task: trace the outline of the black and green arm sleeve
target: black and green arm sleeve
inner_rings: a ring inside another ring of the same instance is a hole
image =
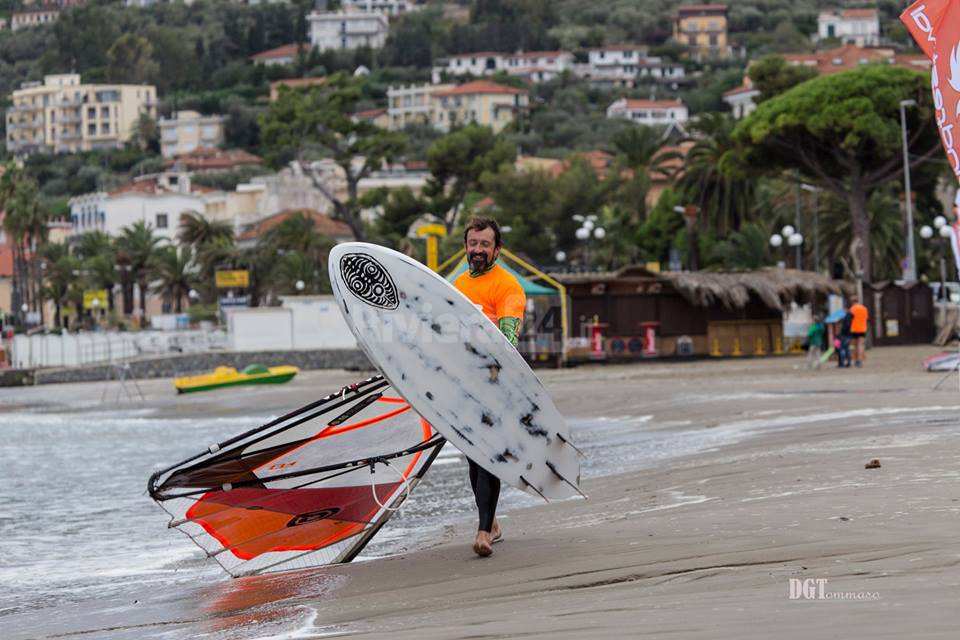
[[[520,325],[520,319],[516,317],[504,317],[499,319],[499,329],[513,346],[516,348],[518,344]]]

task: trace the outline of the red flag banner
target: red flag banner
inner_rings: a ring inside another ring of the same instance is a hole
[[[910,32],[917,44],[929,58],[933,58],[936,33],[946,11],[949,5],[956,4],[954,0],[917,0],[899,15],[901,20]]]
[[[912,5],[900,16],[920,46],[932,58],[931,83],[936,120],[951,171],[960,180],[960,0],[920,0]]]

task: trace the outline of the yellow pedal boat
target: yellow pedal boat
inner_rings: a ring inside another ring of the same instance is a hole
[[[257,364],[251,364],[239,372],[234,367],[218,367],[210,374],[175,378],[174,383],[178,393],[186,393],[204,391],[226,387],[242,385],[277,384],[288,382],[300,371],[297,367],[289,366],[267,367]]]

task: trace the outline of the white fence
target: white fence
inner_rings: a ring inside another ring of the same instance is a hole
[[[10,344],[10,361],[12,366],[20,368],[51,367],[64,367],[121,361],[142,356],[207,351],[227,348],[226,334],[221,331],[144,331],[127,333],[89,332],[58,335],[49,334],[27,335],[15,335]]]

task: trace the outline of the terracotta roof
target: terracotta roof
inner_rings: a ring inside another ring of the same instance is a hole
[[[257,60],[271,60],[292,57],[296,57],[301,49],[308,52],[309,48],[307,45],[294,43],[281,46],[252,55],[250,59]]]
[[[842,17],[855,19],[860,18],[878,18],[878,12],[876,8],[853,8],[851,9],[844,9],[841,13]]]
[[[111,197],[126,194],[135,194],[160,195],[175,194],[180,193],[174,189],[164,189],[159,186],[157,178],[149,178],[128,183],[108,192],[107,197]],[[191,193],[208,193],[220,191],[215,188],[191,183]]]
[[[819,73],[826,75],[851,70],[863,64],[885,62],[909,68],[919,68],[930,69],[930,64],[924,62],[925,56],[897,54],[893,48],[873,48],[861,47],[852,44],[814,53],[784,54],[784,59],[788,62],[816,67]]]
[[[748,78],[745,78],[743,84],[737,87],[727,91],[722,94],[725,97],[737,95],[750,92],[757,91],[752,85]]]
[[[315,230],[321,234],[338,238],[353,238],[353,232],[348,224],[339,220],[335,220],[324,214],[312,209],[289,209],[263,219],[247,228],[239,234],[238,240],[243,241],[257,240],[267,232],[292,216],[299,214],[305,214],[313,219]]]
[[[590,48],[589,51],[649,51],[649,47],[644,45],[622,44],[624,45],[611,45],[595,48]]]
[[[549,168],[547,172],[555,178],[567,172],[574,162],[579,159],[585,160],[599,176],[603,176],[612,163],[614,158],[611,154],[598,150],[574,153],[561,162]]]
[[[629,109],[666,109],[684,107],[682,100],[659,100],[637,99],[625,99],[625,107]]]
[[[522,90],[488,81],[480,80],[461,85],[445,90],[436,92],[434,95],[441,97],[448,96],[464,95],[487,94],[495,94],[528,95],[527,90]]]
[[[231,150],[223,150],[212,148],[199,148],[190,153],[179,155],[164,162],[166,168],[179,163],[186,171],[218,170],[229,169],[239,166],[263,164],[262,158],[239,149]]]
[[[13,16],[30,14],[51,13],[60,13],[61,9],[59,6],[52,5],[24,8],[13,12]]]
[[[428,165],[426,160],[408,160],[404,162],[404,167],[409,171],[424,171],[428,170]]]
[[[359,120],[373,120],[387,113],[387,109],[383,108],[375,108],[377,109],[372,109],[360,111],[353,114],[353,117]]]
[[[448,56],[449,59],[465,58],[480,57],[492,57],[508,55],[502,52],[484,51],[479,51],[477,52],[454,54]]]
[[[542,51],[520,52],[513,54],[506,54],[507,57],[522,58],[528,59],[558,57],[568,52],[559,51]]]
[[[487,196],[473,204],[472,209],[475,211],[480,211],[491,208],[495,205],[495,200],[491,196]]]
[[[689,13],[704,11],[727,11],[728,6],[724,4],[698,4],[696,5],[688,5],[677,7],[678,14]]]

